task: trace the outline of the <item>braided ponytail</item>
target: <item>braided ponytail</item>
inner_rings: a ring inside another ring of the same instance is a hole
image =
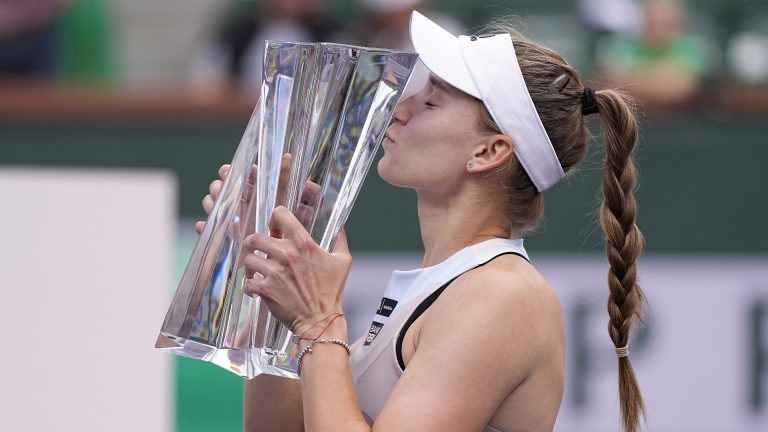
[[[526,86],[557,155],[564,172],[568,173],[585,157],[590,134],[583,115],[598,112],[602,120],[606,155],[602,183],[604,198],[600,211],[600,222],[605,234],[605,248],[610,267],[608,277],[609,295],[608,306],[609,321],[608,332],[617,351],[619,371],[619,392],[624,432],[636,432],[646,410],[627,351],[629,336],[634,324],[642,318],[641,313],[645,298],[637,282],[636,260],[643,248],[643,237],[635,222],[637,210],[634,197],[637,175],[631,154],[638,141],[638,126],[631,98],[624,93],[612,90],[603,90],[589,95],[590,100],[585,104],[586,92],[577,72],[556,52],[524,37],[510,24],[502,20],[485,27],[488,34],[510,33]],[[509,214],[513,232],[523,233],[535,226],[543,213],[544,206],[542,194],[538,191],[515,157],[504,181],[504,189],[508,194]],[[486,109],[481,105],[481,130],[502,133]]]
[[[628,346],[629,334],[636,320],[642,320],[641,311],[645,298],[637,282],[636,260],[643,247],[644,241],[641,233],[635,222],[637,210],[634,195],[637,174],[632,158],[632,152],[638,141],[638,127],[632,107],[627,96],[616,91],[604,90],[596,93],[599,112],[602,119],[606,155],[603,170],[602,187],[604,198],[600,211],[600,220],[605,236],[605,248],[610,267],[608,275],[609,297],[607,306],[609,317],[608,331],[619,356],[619,390],[622,418],[625,432],[634,432],[640,427],[641,415],[645,415],[645,405],[630,360],[621,349]]]

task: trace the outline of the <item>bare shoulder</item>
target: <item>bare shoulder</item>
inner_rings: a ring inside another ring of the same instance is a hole
[[[550,430],[562,396],[564,361],[564,335],[559,303],[556,295],[541,275],[524,259],[511,255],[505,255],[456,279],[414,323],[406,332],[403,341],[402,352],[406,367],[377,421],[377,425],[397,425],[399,430],[479,430],[486,424],[500,425],[502,430],[526,430]],[[418,406],[418,415],[411,416],[403,415]]]
[[[464,274],[455,280],[440,298],[444,300],[442,306],[448,312],[457,312],[450,309],[457,308],[463,309],[472,308],[500,314],[511,319],[513,315],[523,317],[532,324],[545,325],[548,320],[561,317],[560,305],[557,295],[541,274],[530,263],[517,256],[509,255],[499,257],[485,265]]]
[[[498,354],[517,364],[527,364],[532,367],[543,360],[560,357],[564,349],[564,335],[561,308],[556,294],[540,273],[528,262],[518,256],[504,255],[481,267],[468,272],[456,279],[427,312],[422,326],[421,337],[428,337],[430,333],[439,329],[452,328],[468,337],[473,337],[484,343],[498,347]]]
[[[466,273],[456,280],[455,295],[474,295],[480,298],[487,298],[488,303],[498,301],[515,308],[518,314],[535,314],[543,318],[547,317],[552,318],[549,314],[560,316],[560,307],[557,295],[541,274],[527,261],[520,257],[512,255],[498,257],[486,265]]]

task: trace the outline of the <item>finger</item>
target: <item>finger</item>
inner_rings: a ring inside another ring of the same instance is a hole
[[[267,259],[254,253],[248,253],[242,262],[246,270],[250,272],[257,273],[255,279],[259,279],[259,275],[264,278],[267,278],[271,273],[270,269],[270,265]]]
[[[225,180],[227,175],[228,175],[230,169],[230,165],[228,164],[224,164],[220,168],[219,167],[218,174],[221,180]]]
[[[220,192],[223,185],[223,182],[220,180],[214,180],[209,186],[209,191],[211,196],[214,201],[219,198],[218,197]]]
[[[256,276],[257,277],[246,279],[246,280],[242,287],[244,294],[251,296],[251,297],[256,296],[262,297],[266,299],[265,294],[268,288],[262,277]]]
[[[207,215],[210,215],[214,207],[215,203],[213,199],[210,194],[205,196],[202,202],[202,205],[204,210]]]
[[[298,204],[294,213],[297,218],[302,224],[307,231],[309,231],[313,223],[321,192],[321,186],[318,184],[311,181],[306,181]]]
[[[283,206],[279,206],[274,209],[269,223],[269,227],[271,232],[277,231],[281,234],[283,238],[288,238],[296,240],[299,239],[308,234],[301,223],[290,210]]]
[[[254,164],[253,164],[249,173],[249,177],[248,178],[251,183],[255,184],[257,178],[258,170],[258,166]]]
[[[201,235],[205,225],[205,221],[197,221],[195,225],[195,230],[199,236],[200,233]]]
[[[276,201],[275,201],[277,205],[286,205],[286,199],[292,159],[292,155],[289,153],[287,153],[282,156],[276,197]]]
[[[302,193],[300,202],[304,205],[311,207],[315,207],[317,204],[320,197],[321,189],[320,185],[311,181],[307,181],[304,186]]]
[[[268,257],[275,258],[282,258],[284,254],[277,239],[268,236],[261,233],[254,233],[245,238],[243,242],[243,246],[248,252],[259,251],[264,252]]]
[[[303,204],[299,204],[295,212],[295,215],[307,231],[311,228],[312,219],[314,216],[314,208],[308,206]]]
[[[252,165],[248,178],[248,179],[245,183],[242,195],[242,201],[250,202],[255,192],[257,178],[257,169],[258,169],[256,165]]]

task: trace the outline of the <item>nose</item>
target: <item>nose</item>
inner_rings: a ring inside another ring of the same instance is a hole
[[[392,123],[398,123],[402,125],[405,125],[410,117],[409,102],[413,97],[409,97],[404,100],[400,101],[396,106],[394,112]]]

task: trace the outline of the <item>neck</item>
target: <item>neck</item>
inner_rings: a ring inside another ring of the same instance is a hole
[[[422,239],[425,250],[422,266],[427,267],[440,263],[461,249],[494,238],[510,238],[509,223],[495,204],[500,201],[480,191],[468,191],[446,195],[436,196],[418,191],[418,209]]]

